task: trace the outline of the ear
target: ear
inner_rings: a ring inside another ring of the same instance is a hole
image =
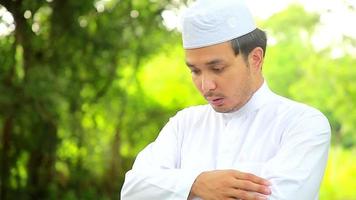
[[[264,58],[263,55],[264,52],[262,48],[260,47],[255,47],[250,53],[248,57],[248,59],[250,66],[253,70],[257,72],[261,72]]]

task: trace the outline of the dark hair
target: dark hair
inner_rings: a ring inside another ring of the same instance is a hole
[[[263,50],[263,56],[265,56],[267,40],[266,33],[257,27],[256,29],[249,33],[239,37],[232,40],[231,41],[232,47],[235,54],[236,55],[240,54],[241,53],[245,60],[247,57],[251,51],[257,47],[261,47]]]

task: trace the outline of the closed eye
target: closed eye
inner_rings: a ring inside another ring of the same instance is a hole
[[[198,70],[193,70],[190,72],[194,75],[199,75],[200,73],[200,71]]]
[[[223,72],[224,68],[222,67],[214,67],[216,68],[212,68],[212,71],[216,72],[214,73],[219,73]]]
[[[190,68],[192,67],[189,68],[192,74],[194,75],[198,75],[200,72],[200,70],[195,68]]]

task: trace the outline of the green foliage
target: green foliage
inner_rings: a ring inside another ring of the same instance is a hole
[[[354,158],[355,150],[345,150],[338,146],[333,148],[332,148],[329,154],[329,159],[326,171],[321,188],[320,195],[320,200],[356,200],[356,195],[355,188],[356,182],[354,178],[356,175],[356,161]]]
[[[176,110],[191,105],[203,104],[205,101],[194,86],[191,79],[190,71],[186,65],[184,60],[183,49],[178,45],[172,47],[170,44],[168,47],[164,48],[162,52],[156,56],[143,66],[138,76],[141,83],[143,82],[142,89],[147,95],[152,96],[153,100],[168,108]]]
[[[276,92],[285,96],[291,97],[289,86],[297,81],[303,74],[301,67],[310,56],[315,56],[315,52],[314,52],[310,42],[311,35],[313,34],[313,30],[318,21],[318,15],[306,13],[302,7],[297,5],[292,5],[287,9],[274,15],[266,21],[261,23],[261,27],[266,27],[267,34],[270,42],[266,52],[266,59],[264,67],[264,73],[270,85]],[[304,16],[302,21],[299,16]]]
[[[170,2],[166,0],[152,2],[144,1],[64,1],[60,0],[46,1],[9,1],[1,0],[0,4],[6,8],[12,15],[16,24],[16,30],[8,36],[0,38],[1,49],[0,68],[0,135],[1,165],[0,194],[2,199],[117,199],[124,176],[124,172],[131,166],[133,157],[149,141],[153,140],[158,130],[173,112],[158,103],[143,92],[137,78],[139,67],[151,56],[160,51],[159,45],[177,38],[177,33],[168,33],[162,23],[161,13]],[[31,17],[24,18],[24,11],[31,12]]]

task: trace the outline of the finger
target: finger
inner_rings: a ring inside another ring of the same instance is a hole
[[[239,189],[252,192],[256,192],[265,195],[270,195],[271,193],[271,191],[269,187],[265,185],[257,184],[248,180],[238,180],[234,182],[234,187]]]
[[[239,179],[248,180],[255,183],[268,186],[271,185],[269,181],[267,180],[250,173],[240,172],[241,171],[236,171],[235,176],[235,178]]]
[[[252,192],[239,189],[235,189],[233,192],[233,193],[231,197],[233,197],[235,199],[252,200],[267,200],[267,197],[263,195],[261,195],[257,193]]]

